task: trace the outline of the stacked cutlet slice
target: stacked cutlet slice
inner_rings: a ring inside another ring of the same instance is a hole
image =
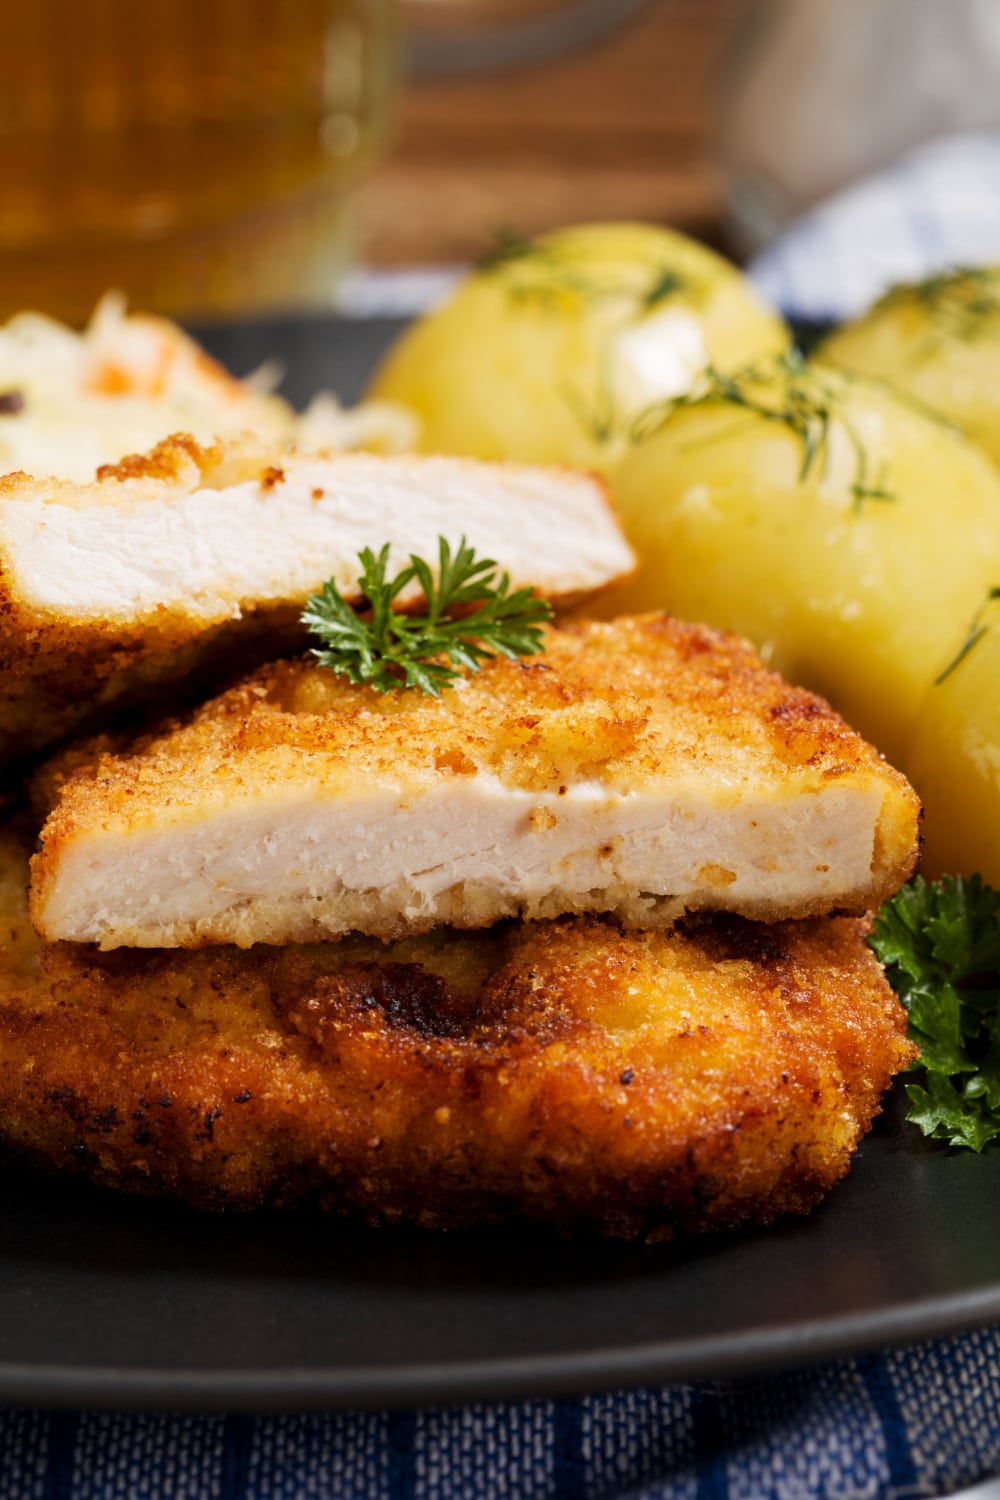
[[[630,572],[634,561],[599,481],[583,474],[433,457],[384,457],[359,453],[303,453],[243,439],[204,448],[182,436],[166,440],[149,454],[107,467],[88,485],[14,474],[0,480],[0,771],[74,733],[103,723],[113,713],[195,690],[233,670],[301,646],[300,614],[306,597],[332,577],[347,598],[356,600],[359,549],[391,543],[390,564],[401,565],[411,552],[436,557],[438,534],[464,531],[477,553],[496,559],[516,588],[531,583],[546,599],[570,604]],[[412,606],[419,591],[413,589],[397,603]]]
[[[137,737],[77,743],[44,766],[34,783],[44,819],[26,907],[27,837],[12,827],[0,851],[7,944],[0,973],[0,1137],[10,1152],[134,1191],[167,1193],[212,1208],[315,1201],[334,1212],[448,1228],[517,1218],[625,1235],[725,1228],[810,1208],[843,1173],[891,1078],[911,1058],[903,1015],[866,944],[867,911],[908,877],[916,856],[918,807],[908,784],[821,702],[769,673],[744,643],[698,626],[653,616],[548,627],[544,652],[525,661],[494,660],[434,698],[349,684],[303,656],[266,666],[184,716]],[[580,488],[580,518],[569,507],[546,549],[561,561],[593,526],[592,493]],[[475,535],[467,503],[433,512],[438,533]],[[581,595],[590,584],[540,584],[546,557],[530,562],[540,592]],[[631,564],[607,508],[617,548],[597,585]],[[420,469],[420,493],[442,494]]]
[[[738,638],[651,615],[546,629],[543,652],[527,661],[495,659],[436,698],[401,689],[383,694],[349,683],[306,657],[263,668],[182,721],[119,749],[79,746],[47,773],[54,800],[34,865],[32,916],[45,937],[111,946],[170,947],[314,941],[356,931],[391,940],[442,925],[480,929],[506,917],[548,918],[604,912],[635,928],[669,926],[688,911],[718,910],[767,921],[870,909],[894,891],[912,870],[917,806],[908,784],[820,700],[781,681]]]

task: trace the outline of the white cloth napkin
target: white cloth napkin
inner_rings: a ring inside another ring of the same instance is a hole
[[[1000,134],[962,134],[940,139],[911,153],[895,164],[834,195],[801,219],[755,259],[748,270],[761,293],[793,319],[821,322],[839,321],[858,314],[892,284],[918,279],[951,266],[1000,263]]]

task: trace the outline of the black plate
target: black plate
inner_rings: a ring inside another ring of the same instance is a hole
[[[1000,1152],[978,1158],[928,1146],[894,1112],[864,1146],[848,1178],[813,1216],[755,1235],[714,1238],[680,1248],[619,1246],[522,1234],[439,1236],[351,1229],[309,1215],[206,1218],[169,1205],[137,1203],[51,1181],[7,1180],[0,1237],[0,1402],[269,1409],[393,1404],[554,1393],[759,1370],[957,1329],[1000,1317]]]
[[[523,1396],[742,1372],[842,1354],[1000,1319],[1000,1150],[976,1157],[927,1144],[903,1119],[898,1090],[884,1119],[865,1143],[849,1176],[817,1213],[761,1234],[712,1239],[682,1247],[625,1247],[511,1234],[450,1237],[354,1230],[309,1216],[210,1219],[167,1205],[138,1203],[59,1183],[19,1177],[4,1180],[0,1232],[0,1401],[211,1408],[303,1408]],[[350,396],[399,325],[329,320],[218,330],[203,336],[240,374],[276,353],[287,362],[289,395],[301,401],[322,384]]]

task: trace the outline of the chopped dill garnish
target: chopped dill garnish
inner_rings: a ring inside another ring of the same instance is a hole
[[[543,308],[554,308],[567,296],[585,302],[623,301],[634,315],[643,316],[672,297],[694,292],[697,284],[691,279],[666,263],[651,267],[642,280],[600,273],[582,266],[574,255],[565,253],[559,246],[533,241],[507,227],[498,232],[495,246],[479,261],[477,269],[480,274],[502,276],[508,296],[515,302],[532,302]]]
[[[301,620],[324,644],[311,652],[322,665],[358,684],[367,683],[382,693],[398,688],[416,688],[435,697],[461,674],[457,667],[473,672],[498,655],[514,660],[544,650],[541,625],[553,616],[551,607],[527,586],[511,593],[508,573],[498,577],[498,565],[491,559],[479,559],[463,537],[453,555],[449,542],[440,536],[437,580],[427,562],[411,553],[409,564],[389,580],[386,576],[390,547],[386,543],[377,556],[367,547],[358,555],[362,570],[357,582],[363,600],[360,610],[352,609],[331,579],[307,601]],[[403,590],[415,580],[424,594],[424,612],[410,614],[395,610],[393,604]]]
[[[715,405],[731,407],[783,427],[792,434],[801,447],[800,481],[805,481],[818,468],[828,463],[831,428],[835,422],[852,446],[855,464],[850,490],[858,513],[866,501],[891,501],[896,498],[888,484],[887,467],[884,463],[872,474],[870,455],[844,408],[837,387],[793,350],[767,365],[753,366],[729,376],[710,365],[700,374],[692,391],[649,406],[632,418],[626,437],[631,444],[643,443],[662,429],[678,411]],[[777,388],[769,377],[777,376]]]
[[[664,266],[654,272],[651,282],[639,298],[639,306],[647,312],[669,298],[690,289],[690,282],[672,267]]]
[[[894,286],[877,301],[871,312],[875,315],[902,306],[919,306],[938,335],[964,342],[970,342],[997,333],[1000,322],[1000,272],[993,268],[956,267],[933,275],[919,282]]]
[[[958,668],[990,628],[984,621],[984,617],[990,605],[1000,598],[1000,587],[993,587],[988,592],[972,619],[965,640],[952,660],[933,681],[933,686],[940,686]]]
[[[479,261],[476,269],[480,272],[489,272],[526,258],[536,252],[533,242],[509,226],[504,226],[497,231],[495,243]]]

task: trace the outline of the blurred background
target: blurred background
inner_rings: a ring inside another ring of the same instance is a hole
[[[489,0],[405,0],[402,9],[413,69],[403,83],[392,150],[364,189],[362,212],[369,258],[380,264],[469,259],[482,253],[502,222],[529,233],[591,218],[651,219],[717,237],[723,214],[722,184],[714,153],[714,104],[720,64],[747,7],[747,0],[646,0],[645,4],[559,5],[509,5],[506,29]],[[434,66],[459,31],[462,13],[467,37],[479,12],[483,43],[476,70],[448,75]],[[521,62],[489,70],[489,41],[514,33],[519,19],[524,43]],[[533,58],[524,15],[562,10],[562,26],[536,37],[539,54]],[[593,21],[598,12],[605,25],[599,31]]]
[[[108,285],[123,288],[133,304],[195,318],[330,306],[351,267],[406,268],[462,263],[480,257],[503,225],[528,233],[587,219],[642,219],[681,228],[744,258],[759,251],[817,204],[928,141],[1000,126],[1000,5],[988,0],[631,0],[145,0],[37,0],[6,12],[0,60],[0,138],[5,168],[0,210],[0,314],[33,305],[79,322]]]

